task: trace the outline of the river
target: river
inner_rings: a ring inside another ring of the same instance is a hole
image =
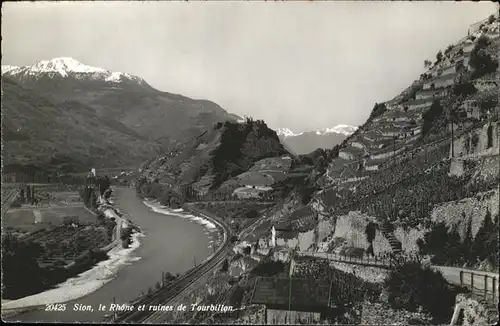
[[[95,291],[81,298],[67,303],[66,311],[48,312],[41,310],[26,312],[7,319],[26,322],[100,322],[103,316],[110,312],[98,311],[99,304],[109,305],[115,299],[117,304],[126,303],[136,299],[142,292],[146,293],[149,286],[154,288],[156,282],[160,281],[162,271],[181,274],[193,267],[194,261],[199,264],[213,253],[213,249],[209,247],[209,242],[216,239],[218,235],[214,232],[210,233],[201,225],[192,222],[188,219],[177,216],[157,213],[148,208],[136,194],[135,189],[131,188],[120,187],[115,189],[115,200],[118,208],[131,220],[141,227],[144,237],[139,238],[140,246],[131,255],[141,258],[124,266],[115,274],[113,279]],[[93,312],[72,311],[74,303],[93,306]]]

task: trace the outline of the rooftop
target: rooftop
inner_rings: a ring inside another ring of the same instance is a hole
[[[418,99],[408,100],[408,101],[401,104],[405,105],[418,105],[426,103],[428,103],[430,106],[434,100],[433,98],[427,98],[425,99]]]
[[[431,84],[436,81],[441,81],[452,80],[456,78],[457,76],[457,75],[453,73],[454,74],[450,74],[442,75],[432,79],[433,80],[426,81],[426,84]]]
[[[361,149],[353,146],[348,146],[344,148],[343,148],[339,151],[344,152],[350,153],[356,155],[360,155],[364,153],[364,150]]]

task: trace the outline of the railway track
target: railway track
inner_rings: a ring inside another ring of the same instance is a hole
[[[154,294],[136,302],[133,310],[119,314],[114,321],[116,323],[133,323],[142,322],[146,320],[162,319],[164,312],[156,312],[152,313],[148,310],[148,306],[163,304],[164,305],[179,295],[192,285],[199,279],[207,274],[220,264],[222,263],[230,249],[230,244],[229,240],[231,236],[231,231],[229,227],[221,222],[216,220],[215,222],[220,226],[221,226],[224,232],[224,240],[222,246],[218,248],[214,255],[196,267],[192,269],[175,281],[175,283],[170,285]],[[146,305],[146,311],[139,311],[135,308],[140,305]],[[199,212],[197,213],[206,217],[206,215]]]
[[[221,265],[231,250],[231,243],[229,240],[233,234],[229,226],[217,219],[211,218],[224,229],[224,240],[222,245],[211,258],[189,271],[178,279],[175,283],[166,287],[166,288],[151,296],[134,304],[135,308],[139,305],[146,305],[146,311],[140,311],[134,310],[120,315],[115,319],[115,323],[165,323],[166,316],[170,316],[172,312],[162,311],[148,312],[148,306],[155,305],[167,305],[184,293],[194,287],[199,280],[208,275]],[[239,233],[240,237],[259,222],[260,218]],[[195,209],[191,208],[191,210],[202,216],[207,217],[206,215]]]

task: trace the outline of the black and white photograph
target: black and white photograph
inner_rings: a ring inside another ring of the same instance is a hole
[[[2,3],[1,46],[1,320],[6,323],[328,325],[497,325],[499,318],[500,94],[500,4],[489,1],[206,1],[23,1]]]

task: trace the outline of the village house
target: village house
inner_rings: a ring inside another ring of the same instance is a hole
[[[366,146],[364,142],[364,138],[360,135],[356,135],[352,140],[350,144],[352,146],[362,150],[366,150]]]
[[[479,120],[481,117],[481,110],[479,106],[479,103],[475,100],[470,99],[463,101],[463,102],[459,108],[461,110],[464,112],[464,118],[470,119],[474,119]]]
[[[457,83],[457,76],[454,74],[449,74],[451,75],[446,75],[440,76],[424,83],[423,88],[424,90],[441,88],[450,87]]]
[[[344,148],[339,151],[339,157],[345,160],[355,160],[357,159],[365,153],[366,152],[362,149],[355,147],[351,146],[347,146],[349,147]]]
[[[269,191],[273,189],[271,187],[249,186],[244,186],[246,187],[241,187],[234,190],[233,195],[236,199],[240,200],[247,199],[267,199],[269,192]]]
[[[473,40],[467,39],[464,43],[462,48],[462,52],[465,54],[470,54],[470,51],[471,53],[475,46],[475,44]]]
[[[379,170],[382,164],[386,162],[386,158],[378,159],[369,158],[366,162],[364,167],[366,171],[375,171]]]
[[[430,98],[426,98],[428,99],[410,100],[408,101],[403,103],[404,106],[408,107],[408,110],[424,110],[430,108],[434,100],[435,99]]]
[[[457,68],[456,64],[453,64],[453,63],[446,66],[436,69],[431,72],[432,77],[437,78],[435,77],[448,75],[450,74],[454,74],[457,72]]]
[[[426,90],[421,90],[416,93],[415,98],[416,100],[427,99],[434,99],[443,97],[447,95],[448,91],[447,89],[424,89]]]
[[[271,239],[270,241],[273,247],[298,248],[302,251],[306,251],[314,242],[314,228],[317,217],[314,211],[309,207],[304,207],[304,208],[294,211],[291,215],[287,217],[287,220],[272,227],[271,232]]]
[[[386,110],[390,111],[394,110],[398,108],[398,101],[394,100],[389,101],[385,102],[384,103],[384,104],[386,108]]]
[[[470,71],[472,70],[472,68],[469,63],[470,63],[470,53],[464,52],[464,53],[460,55],[456,58],[455,59],[456,66],[460,68],[458,70],[465,68],[465,70]]]

